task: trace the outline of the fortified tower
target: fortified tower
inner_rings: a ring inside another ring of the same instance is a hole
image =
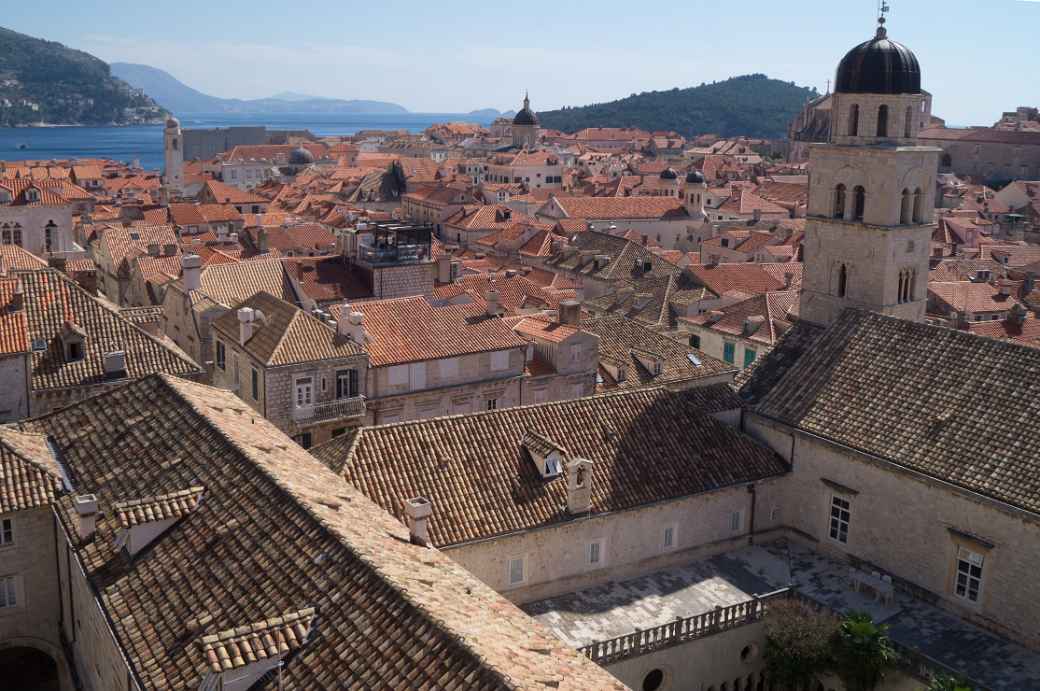
[[[883,15],[874,38],[853,48],[839,64],[833,101],[831,142],[811,145],[808,214],[804,245],[805,267],[800,309],[800,318],[823,325],[833,322],[846,307],[857,307],[913,321],[924,321],[931,236],[933,231],[935,187],[940,149],[918,145],[917,137],[928,116],[927,94],[922,92],[919,61],[907,47],[888,39]]]

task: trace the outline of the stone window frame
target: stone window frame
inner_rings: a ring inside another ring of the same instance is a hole
[[[25,599],[23,583],[20,575],[16,573],[8,573],[6,574],[0,574],[0,613],[4,613],[25,607]],[[13,600],[7,599],[13,595]]]
[[[952,527],[947,527],[951,538],[952,558],[948,559],[947,587],[946,591],[959,605],[972,609],[981,609],[984,605],[987,589],[988,574],[992,573],[995,544],[975,534]],[[971,600],[967,590],[963,596],[957,593],[958,574],[962,551],[977,555],[982,559],[978,579],[977,599]]]
[[[732,534],[737,534],[743,532],[745,521],[744,509],[738,509],[729,513],[729,532]]]
[[[529,581],[529,574],[528,559],[526,554],[515,554],[506,558],[506,582],[508,587],[516,587],[524,585]],[[514,579],[514,564],[518,562],[520,565],[520,575],[519,579]]]
[[[664,524],[662,532],[662,551],[672,551],[677,549],[678,540],[679,526],[677,522]],[[669,543],[669,531],[671,531],[671,540]]]
[[[14,547],[16,543],[15,536],[15,520],[13,516],[7,516],[5,517],[0,517],[0,550],[5,550]]]
[[[585,562],[586,566],[594,568],[604,568],[607,564],[607,554],[606,549],[607,545],[607,541],[605,537],[600,537],[586,541],[584,553]]]

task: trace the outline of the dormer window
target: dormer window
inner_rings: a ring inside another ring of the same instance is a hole
[[[177,522],[195,510],[203,500],[204,488],[199,485],[176,492],[113,503],[113,513],[121,528],[117,539],[132,558]]]
[[[40,193],[38,189],[34,187],[30,187],[26,189],[25,194],[26,201],[31,202],[38,202],[40,199]]]
[[[85,354],[85,343],[86,333],[84,329],[71,320],[66,322],[60,334],[60,338],[63,348],[63,354],[65,362],[73,362],[82,360]]]
[[[286,613],[258,622],[249,623],[214,634],[205,636],[200,640],[201,656],[205,663],[207,670],[198,687],[199,691],[215,691],[222,689],[229,691],[247,691],[266,674],[280,665],[285,657],[296,652],[307,644],[313,636],[316,626],[316,611],[313,606],[298,611]]]
[[[539,433],[528,431],[524,436],[521,442],[522,446],[526,449],[532,461],[544,479],[552,479],[561,476],[568,451],[547,437]]]

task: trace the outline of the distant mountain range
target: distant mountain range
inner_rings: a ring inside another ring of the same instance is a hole
[[[163,111],[154,101],[112,75],[107,64],[88,53],[68,48],[63,45],[0,28],[0,126],[12,126],[42,124],[70,124],[103,125],[161,121]]]
[[[572,132],[591,127],[634,127],[650,131],[674,131],[685,136],[712,133],[726,137],[740,135],[765,138],[784,138],[788,124],[809,99],[819,96],[817,90],[770,78],[762,74],[752,74],[691,88],[646,92],[612,102],[537,113],[542,127]]]
[[[500,117],[513,118],[517,112],[512,110],[503,112],[493,108],[487,108],[485,109],[475,110],[467,113],[467,116],[484,120],[493,120]]]
[[[284,92],[269,98],[249,100],[220,98],[203,93],[184,84],[163,70],[145,65],[125,63],[112,63],[111,68],[113,74],[147,94],[164,107],[177,114],[193,113],[278,114],[292,113],[323,114],[401,114],[409,112],[404,108],[394,103],[366,100],[345,100],[315,97],[291,92]]]

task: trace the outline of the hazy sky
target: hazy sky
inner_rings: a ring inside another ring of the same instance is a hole
[[[483,107],[516,108],[528,87],[536,110],[610,100],[641,91],[688,86],[754,72],[824,90],[844,52],[873,35],[878,0],[775,0],[644,2],[625,0],[410,1],[298,0],[176,0],[171,2],[48,0],[45,9],[34,3],[9,3],[1,22],[10,29],[84,49],[108,61],[137,62],[163,68],[188,85],[216,96],[254,98],[289,90],[330,97],[388,100],[421,112],[460,112]],[[934,111],[953,124],[992,124],[1002,111],[1021,105],[1040,105],[1040,57],[1036,37],[1040,22],[1040,0],[891,0],[890,36],[913,49],[922,63],[924,87],[935,95]]]

